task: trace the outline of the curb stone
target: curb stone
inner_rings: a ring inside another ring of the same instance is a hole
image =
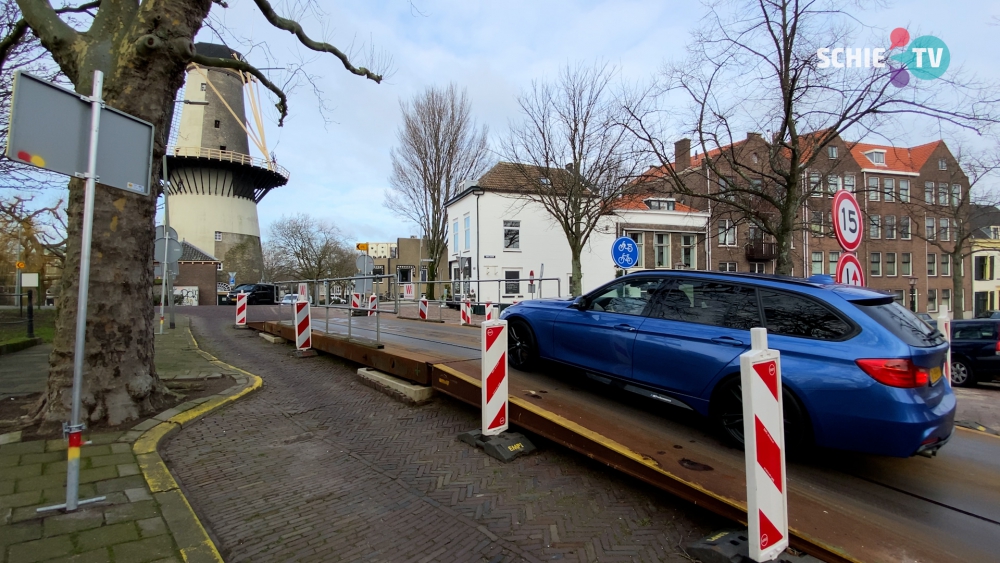
[[[192,563],[208,562],[222,563],[224,559],[181,490],[177,482],[157,451],[161,443],[184,427],[204,417],[218,409],[260,388],[264,381],[258,376],[220,361],[210,354],[200,349],[196,340],[188,327],[188,333],[194,350],[204,358],[223,370],[243,374],[233,376],[238,383],[231,388],[202,400],[185,403],[167,411],[172,416],[151,427],[126,433],[119,441],[134,441],[132,449],[138,461],[140,470],[148,486],[160,504],[164,517],[185,562]]]

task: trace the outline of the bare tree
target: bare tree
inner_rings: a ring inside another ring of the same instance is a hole
[[[921,228],[911,228],[910,235],[925,241],[941,253],[941,270],[947,268],[952,280],[952,307],[954,318],[961,319],[964,315],[964,289],[966,273],[963,268],[964,259],[974,255],[973,243],[975,238],[983,238],[981,229],[988,220],[997,217],[997,207],[1000,203],[1000,193],[986,186],[986,181],[995,175],[1000,168],[1000,153],[993,151],[970,152],[959,149],[955,157],[960,166],[948,170],[949,181],[945,188],[939,187],[935,198],[933,189],[923,200],[911,198],[907,205],[914,220],[922,222]]]
[[[580,295],[582,288],[581,252],[602,218],[614,213],[622,195],[629,190],[641,167],[633,144],[633,138],[623,124],[627,115],[609,87],[617,69],[606,64],[586,65],[565,66],[552,83],[534,82],[531,89],[517,98],[525,119],[512,125],[510,134],[503,144],[504,155],[516,166],[521,184],[518,190],[526,201],[538,203],[562,229],[571,251],[572,264],[570,293]]]
[[[0,241],[0,280],[12,280],[16,270],[15,266],[18,261],[24,262],[26,271],[41,273],[42,293],[52,285],[53,281],[43,276],[49,265],[60,271],[63,266],[66,236],[66,226],[65,211],[61,200],[52,205],[37,204],[34,197],[12,196],[0,199]]]
[[[792,236],[804,226],[803,210],[810,192],[804,181],[806,171],[823,169],[818,160],[827,145],[849,130],[859,136],[896,126],[904,116],[911,131],[915,120],[923,117],[960,128],[980,131],[998,123],[996,88],[964,77],[960,69],[949,69],[944,77],[933,80],[910,79],[906,87],[898,87],[909,74],[896,63],[865,65],[850,67],[823,64],[819,49],[857,43],[852,24],[856,19],[833,0],[739,0],[710,4],[705,27],[695,33],[687,59],[667,67],[651,86],[627,93],[624,102],[632,118],[628,125],[660,167],[656,172],[679,193],[731,207],[755,223],[763,233],[774,237],[778,250],[775,273],[789,275],[792,270]],[[693,135],[704,158],[704,170],[715,178],[734,178],[723,190],[707,193],[704,174],[690,176],[675,165],[689,155],[673,155],[673,145],[665,140],[676,124],[676,115],[668,100],[679,98],[688,102],[683,128]],[[742,131],[763,133],[742,142]],[[885,36],[886,55],[905,53],[891,50]]]
[[[263,274],[264,266],[262,258],[261,244],[258,238],[247,238],[246,239],[232,247],[227,251],[223,259],[223,263],[227,272],[235,272],[236,283],[253,283],[263,281]]]
[[[287,112],[287,95],[266,74],[243,59],[209,57],[196,51],[193,40],[213,8],[222,9],[227,5],[221,0],[102,0],[88,5],[85,20],[73,26],[46,0],[16,0],[23,17],[14,26],[35,36],[79,95],[91,95],[94,70],[102,70],[105,76],[103,98],[107,105],[154,124],[156,134],[153,152],[154,171],[148,185],[157,185],[175,100],[189,64],[238,70],[253,76],[276,97],[280,125]],[[91,423],[119,424],[156,410],[168,395],[157,376],[153,360],[153,324],[148,305],[151,300],[153,232],[156,198],[140,196],[101,186],[97,188],[94,211],[93,258],[84,362],[83,415]],[[68,417],[73,358],[74,332],[80,263],[84,181],[75,178],[69,182],[66,268],[61,282],[62,304],[56,323],[56,334],[47,389],[36,410],[39,419],[53,425]],[[268,0],[252,0],[259,13],[271,26],[290,33],[305,48],[332,56],[347,72],[378,83],[383,79],[379,71],[354,64],[353,57],[333,45],[310,37],[299,23],[278,14]]]
[[[345,242],[340,230],[328,221],[318,220],[304,214],[300,214],[292,217],[283,217],[271,226],[269,243],[277,255],[285,257],[288,271],[292,278],[298,280],[311,280],[352,276],[355,270],[354,257],[350,248]]]
[[[447,249],[447,218],[445,203],[459,192],[462,181],[479,178],[486,168],[488,130],[486,126],[479,127],[470,115],[470,105],[464,88],[460,93],[454,84],[450,84],[446,89],[428,88],[408,103],[400,102],[403,121],[397,135],[399,144],[391,153],[393,171],[390,180],[392,191],[383,203],[387,208],[417,224],[428,244],[428,281],[438,280],[438,266]],[[435,284],[430,284],[427,289],[427,297],[434,300]]]
[[[296,277],[293,272],[293,262],[290,255],[284,253],[278,245],[272,241],[264,241],[262,245],[262,256],[263,260],[262,269],[262,280],[272,282],[292,279]]]

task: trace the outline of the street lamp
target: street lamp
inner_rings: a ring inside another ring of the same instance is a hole
[[[916,287],[919,280],[915,277],[910,277],[908,280],[910,288],[910,307],[912,312],[917,312],[917,298]]]

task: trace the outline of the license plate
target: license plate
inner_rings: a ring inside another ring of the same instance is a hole
[[[941,379],[943,371],[943,368],[939,367],[935,367],[930,370],[930,381],[932,385],[937,383]]]

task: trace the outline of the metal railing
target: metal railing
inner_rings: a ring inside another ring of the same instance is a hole
[[[250,156],[245,154],[227,150],[213,149],[205,147],[187,147],[172,146],[167,148],[169,156],[203,158],[252,166],[266,169],[279,174],[287,180],[290,175],[288,171],[271,160]]]
[[[379,304],[374,312],[376,328],[376,343],[381,344],[380,316],[384,313],[399,315],[403,305],[419,307],[420,298],[428,293],[427,288],[441,286],[450,290],[449,298],[428,300],[428,305],[436,305],[438,309],[438,320],[443,322],[443,311],[445,307],[459,308],[464,300],[468,300],[471,305],[477,306],[489,303],[501,309],[525,298],[519,292],[503,294],[513,286],[502,284],[528,283],[530,288],[537,283],[538,299],[543,297],[542,289],[545,282],[553,282],[556,287],[555,294],[549,297],[561,297],[561,280],[557,278],[479,279],[420,281],[413,282],[414,296],[412,300],[404,298],[402,285],[395,275],[383,274],[306,280],[286,280],[272,283],[282,292],[276,297],[278,308],[281,315],[283,297],[288,294],[297,294],[299,284],[305,283],[308,287],[308,298],[311,307],[324,309],[324,323],[329,332],[329,310],[348,310],[347,339],[353,338],[353,317],[357,314],[370,312],[367,301],[357,308],[352,305],[351,293],[379,294]],[[498,300],[483,301],[468,297],[473,286],[480,288],[476,295],[482,295],[482,285],[490,286],[497,283]],[[346,303],[331,303],[334,297],[344,299]],[[367,280],[371,280],[371,290],[362,292],[357,289],[367,289]],[[535,291],[529,291],[530,298],[535,298]],[[391,302],[391,309],[386,307]]]

